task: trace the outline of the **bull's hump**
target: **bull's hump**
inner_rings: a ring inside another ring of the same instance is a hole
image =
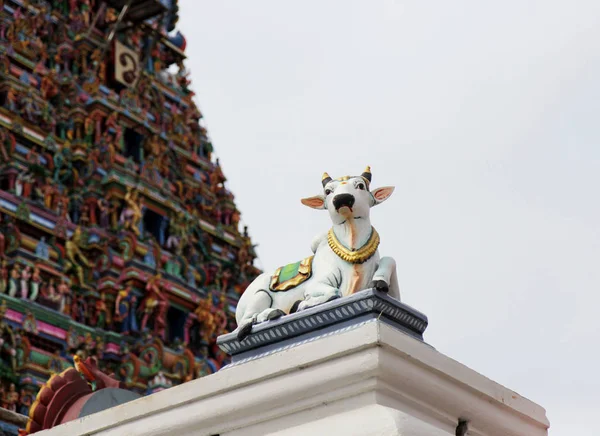
[[[311,245],[311,250],[314,254],[321,246],[327,245],[327,234],[326,232],[324,233],[319,235],[312,240]]]

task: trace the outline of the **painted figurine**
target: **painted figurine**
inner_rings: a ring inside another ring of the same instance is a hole
[[[66,300],[68,295],[70,295],[70,289],[67,283],[65,278],[63,277],[60,284],[59,284],[57,289],[59,298],[59,308],[58,310],[62,313],[69,315],[70,311],[66,304]]]
[[[102,292],[100,299],[97,300],[95,304],[95,315],[96,321],[95,323],[97,328],[101,328],[104,329],[106,324],[108,320],[108,310],[105,299],[106,299],[106,295]]]
[[[36,256],[40,258],[40,259],[47,260],[49,259],[49,247],[45,240],[45,236],[42,236],[36,246],[35,251]]]
[[[9,290],[8,294],[12,297],[15,297],[19,288],[19,284],[21,275],[20,268],[19,264],[15,264],[12,269],[10,275],[9,286]]]
[[[7,263],[6,259],[2,259],[2,261],[0,269],[0,294],[2,294],[6,293],[8,286],[9,275]]]
[[[82,252],[80,247],[82,243],[81,238],[81,227],[77,227],[70,239],[66,241],[65,246],[66,255],[71,264],[71,268],[74,268],[78,277],[80,285],[84,285],[83,267],[90,268],[90,263],[86,256]]]
[[[34,267],[33,272],[31,279],[31,293],[29,297],[30,301],[34,301],[36,300],[39,293],[40,287],[42,280],[40,270],[38,266]]]
[[[41,296],[45,299],[57,305],[58,305],[59,299],[59,295],[56,290],[56,288],[54,284],[54,279],[50,279],[48,283],[44,286],[41,289]]]
[[[120,224],[122,224],[125,230],[130,230],[138,237],[140,233],[139,228],[139,224],[142,218],[141,200],[140,200],[138,191],[128,187],[128,190],[125,196],[125,201],[126,205],[120,217]]]
[[[400,295],[396,275],[396,262],[390,257],[380,258],[378,253],[379,235],[372,226],[369,216],[371,207],[378,205],[389,198],[393,191],[393,187],[370,189],[372,175],[369,167],[359,176],[349,176],[333,179],[325,172],[322,179],[323,194],[303,199],[302,203],[311,208],[328,211],[333,225],[329,231],[318,237],[310,244],[314,254],[300,262],[279,269],[274,273],[263,273],[251,283],[238,302],[236,313],[239,339],[243,339],[250,333],[253,324],[277,318],[293,310],[302,310],[371,287],[388,293],[399,301]]]
[[[108,201],[104,198],[100,198],[97,202],[98,208],[100,213],[99,226],[105,229],[108,229],[110,224],[110,206]]]
[[[16,412],[17,405],[19,397],[17,390],[16,392],[16,387],[14,383],[10,383],[9,391],[4,393],[2,406],[9,411]]]
[[[31,268],[30,266],[26,266],[21,273],[21,278],[20,282],[21,288],[21,298],[24,299],[28,299],[29,293],[29,281],[31,277]]]
[[[127,334],[138,331],[137,322],[135,315],[135,305],[137,298],[133,293],[130,286],[126,286],[123,290],[119,291],[115,304],[115,320],[121,323],[121,333],[126,335]]]
[[[145,330],[150,317],[153,317],[155,334],[165,340],[166,318],[166,313],[168,306],[168,300],[162,292],[160,288],[160,283],[161,275],[158,274],[150,278],[146,286],[146,292],[147,294],[140,304],[140,308],[143,312],[143,315],[140,327],[141,331]]]
[[[78,295],[73,298],[71,311],[71,315],[75,321],[80,323],[85,324],[87,320],[88,311],[88,307],[87,303],[85,299],[82,295]]]

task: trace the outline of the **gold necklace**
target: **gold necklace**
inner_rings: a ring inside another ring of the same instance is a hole
[[[333,228],[331,228],[328,233],[328,244],[334,253],[344,261],[354,264],[361,264],[365,262],[373,256],[377,250],[380,240],[379,236],[376,230],[372,227],[372,232],[368,241],[361,248],[354,250],[350,250],[341,244],[334,233]]]

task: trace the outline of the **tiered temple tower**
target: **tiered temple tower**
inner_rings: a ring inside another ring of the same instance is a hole
[[[40,387],[50,375],[71,366],[73,355],[98,357],[100,369],[127,383],[127,387],[144,395],[217,371],[228,357],[215,346],[215,338],[236,326],[232,315],[240,293],[259,272],[253,267],[254,251],[246,230],[238,231],[240,216],[218,161],[211,158],[213,150],[184,67],[186,39],[174,29],[178,14],[177,0],[0,0],[0,378],[0,399],[4,407],[25,414]],[[16,430],[5,425],[5,433]]]

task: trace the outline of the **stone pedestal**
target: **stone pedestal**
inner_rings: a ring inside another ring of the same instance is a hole
[[[349,298],[336,301],[256,327],[250,336],[240,343],[232,334],[219,339],[221,346],[233,354],[233,363],[217,373],[60,426],[40,434],[45,436],[80,435],[218,435],[222,436],[295,435],[376,435],[431,436],[454,435],[459,418],[470,421],[468,436],[547,436],[548,422],[543,408],[440,353],[420,339],[428,321],[424,315],[381,294],[371,291],[364,291]]]

